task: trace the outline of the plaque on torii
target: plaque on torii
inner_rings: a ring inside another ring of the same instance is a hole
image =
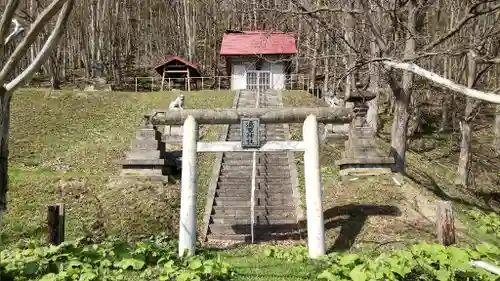
[[[241,144],[242,148],[260,148],[260,118],[241,118],[240,124],[241,132]]]

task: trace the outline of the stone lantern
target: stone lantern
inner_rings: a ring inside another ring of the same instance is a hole
[[[392,157],[384,156],[384,153],[376,146],[376,133],[371,126],[367,122],[368,102],[376,98],[376,93],[371,92],[363,89],[358,85],[357,89],[351,93],[350,97],[345,101],[353,104],[353,109],[354,117],[350,125],[348,135],[348,139],[345,143],[345,151],[342,159],[335,162],[340,168],[340,175],[345,176],[376,175],[390,173],[394,160]]]

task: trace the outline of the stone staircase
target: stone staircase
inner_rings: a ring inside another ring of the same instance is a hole
[[[257,153],[257,171],[255,196],[254,241],[259,242],[273,240],[300,239],[297,218],[297,203],[293,194],[292,183],[296,175],[291,168],[288,152],[280,152],[264,153]],[[219,173],[207,231],[207,242],[222,241],[245,242],[251,242],[251,194],[252,172],[252,152],[229,152],[223,154]],[[261,142],[268,140],[285,140],[288,128],[281,124],[270,124],[260,126]],[[261,94],[260,101],[260,107],[280,107],[280,98],[276,91],[269,90]],[[255,91],[242,90],[236,107],[255,107],[256,95]],[[226,141],[240,141],[240,125],[229,125]]]

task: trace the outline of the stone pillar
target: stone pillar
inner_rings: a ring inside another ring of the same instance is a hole
[[[368,106],[366,102],[362,99],[357,99],[354,103],[353,111],[355,115],[350,125],[348,135],[348,139],[345,143],[345,151],[342,158],[335,163],[340,166],[340,172],[341,176],[352,176],[375,175],[390,173],[394,160],[392,157],[384,156],[375,143],[376,134],[366,121]]]
[[[162,141],[166,143],[178,144],[182,143],[183,135],[183,126],[165,125],[163,131]]]
[[[343,145],[344,143],[348,138],[350,124],[348,123],[344,123],[346,124],[325,124],[325,126],[323,138],[328,141],[334,143],[338,145]],[[352,103],[345,103],[345,108],[350,109],[352,109],[353,105]]]
[[[127,153],[126,160],[121,162],[122,166],[121,176],[124,177],[130,176],[135,177],[148,177],[155,180],[168,181],[167,177],[162,175],[165,164],[165,160],[161,158],[161,148],[160,150],[161,143],[158,139],[160,135],[150,122],[151,115],[147,114],[143,125],[139,129],[136,134],[136,138],[131,151]]]

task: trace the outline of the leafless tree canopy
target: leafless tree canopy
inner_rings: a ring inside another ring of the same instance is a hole
[[[437,106],[442,113],[441,131],[453,126],[460,131],[462,143],[457,173],[460,185],[468,183],[471,154],[472,121],[485,103],[500,103],[500,97],[495,93],[499,88],[500,0],[293,0],[140,0],[82,0],[75,2],[74,12],[61,42],[42,66],[40,74],[48,76],[56,89],[60,83],[91,76],[96,62],[102,61],[106,67],[108,77],[117,86],[123,86],[150,69],[153,65],[166,55],[177,55],[201,64],[205,75],[225,75],[225,63],[218,54],[222,37],[226,30],[262,30],[292,32],[296,34],[299,55],[293,59],[293,72],[308,74],[312,78],[309,87],[320,87],[326,91],[341,91],[347,98],[357,83],[366,84],[369,90],[378,93],[378,98],[371,101],[368,119],[374,128],[378,127],[378,116],[381,111],[393,113],[391,142],[398,169],[404,171],[408,137],[421,130],[421,105]],[[35,62],[45,47],[44,43],[56,22],[54,17],[34,38],[31,30],[21,39],[33,43],[11,52],[16,64],[4,59],[4,67],[0,74],[0,80],[5,81],[10,73],[21,73]],[[2,22],[16,20],[25,28],[36,23],[38,15],[52,5],[60,5],[65,1],[28,0],[20,2],[12,17],[2,17]],[[494,148],[500,154],[500,107],[496,107]],[[12,88],[31,77],[31,72],[5,85]],[[7,38],[0,42],[2,46],[7,43],[9,31],[1,23],[0,38]],[[13,9],[3,0],[3,11]],[[323,80],[313,82],[320,75]]]

